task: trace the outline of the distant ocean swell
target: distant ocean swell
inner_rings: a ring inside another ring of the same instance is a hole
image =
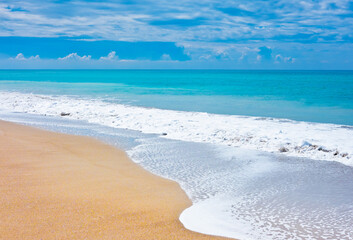
[[[156,133],[171,139],[219,144],[278,153],[290,156],[305,157],[317,160],[336,161],[353,167],[353,127],[343,125],[301,122],[284,119],[252,117],[229,115],[221,115],[198,112],[188,112],[139,107],[113,103],[107,101],[94,99],[85,99],[71,96],[43,95],[1,91],[0,96],[0,108],[9,111],[54,116],[60,116],[71,119],[77,119],[112,127],[136,130],[146,133]]]

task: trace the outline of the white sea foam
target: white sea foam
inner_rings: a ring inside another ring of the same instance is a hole
[[[147,133],[167,134],[166,138],[189,141],[213,143],[272,152],[278,152],[290,156],[308,157],[312,159],[337,161],[353,167],[353,127],[332,124],[312,123],[280,119],[213,114],[198,112],[188,112],[139,107],[114,103],[97,99],[80,99],[76,97],[29,94],[14,92],[0,92],[0,108],[9,111],[55,116],[59,116],[63,113],[71,113],[65,118],[86,120],[91,123],[95,123],[113,127],[137,130]]]
[[[252,150],[209,144],[175,141],[159,138],[150,138],[139,141],[139,145],[128,151],[131,158],[152,172],[179,182],[194,204],[180,215],[180,220],[187,229],[207,234],[231,237],[244,240],[253,240],[312,239],[337,239],[346,240],[353,239],[353,209],[351,200],[353,196],[353,168],[332,162],[318,161],[293,157],[289,157]]]

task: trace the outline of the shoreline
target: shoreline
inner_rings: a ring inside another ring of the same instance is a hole
[[[130,160],[124,152],[114,147],[88,137],[70,135],[52,132],[0,120],[0,165],[0,189],[2,198],[0,198],[0,235],[6,239],[61,239],[65,238],[80,239],[228,239],[221,237],[216,237],[190,231],[184,228],[179,219],[181,212],[191,206],[191,202],[177,183],[152,174]]]
[[[225,146],[241,147],[245,149],[262,151],[270,153],[276,153],[290,157],[298,157],[339,162],[349,166],[353,166],[353,144],[351,140],[353,128],[342,125],[323,123],[316,123],[277,118],[255,117],[236,115],[213,114],[204,112],[192,112],[153,108],[120,104],[100,99],[83,99],[62,95],[52,95],[30,94],[18,92],[1,92],[0,99],[3,111],[35,114],[44,116],[61,117],[72,120],[81,120],[109,127],[127,129],[149,134],[159,134],[168,139],[204,143],[218,144]],[[329,130],[330,134],[326,135]]]

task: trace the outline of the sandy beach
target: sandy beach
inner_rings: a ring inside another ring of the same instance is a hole
[[[7,239],[224,239],[196,233],[186,230],[178,220],[180,213],[186,208],[192,204],[177,183],[156,176],[146,171],[129,159],[123,151],[88,137],[74,136],[45,131],[0,120],[0,239]]]

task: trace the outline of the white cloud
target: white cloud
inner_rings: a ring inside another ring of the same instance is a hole
[[[164,54],[161,56],[161,60],[168,61],[172,60],[170,55],[168,54]]]
[[[299,34],[307,34],[320,30],[320,35],[324,36],[333,32],[337,35],[344,36],[351,32],[351,28],[346,19],[339,14],[349,14],[349,0],[335,1],[331,0],[309,1],[295,0],[249,1],[241,0],[234,4],[234,0],[216,1],[212,0],[198,1],[154,1],[142,2],[135,7],[115,1],[104,2],[78,1],[30,1],[4,0],[0,7],[0,15],[2,15],[2,24],[7,27],[0,34],[7,35],[46,37],[67,36],[90,36],[110,40],[145,41],[169,41],[178,42],[194,40],[203,40],[212,41],[222,39],[237,39],[246,41],[252,38],[270,38],[283,35],[295,36]],[[150,25],[151,21],[161,19],[171,20],[175,19],[194,20],[195,25],[183,26],[176,24],[176,28],[167,28],[158,24]],[[238,8],[242,11],[250,11],[247,16],[235,16],[219,10],[219,8]],[[329,9],[330,3],[335,3],[337,9]],[[26,11],[13,11],[17,9],[26,9]],[[198,22],[198,18],[208,20]],[[61,11],[64,9],[70,9],[70,11]],[[321,27],[327,25],[327,29]],[[203,11],[194,11],[200,9]]]
[[[39,55],[34,55],[36,56],[32,56],[27,59],[31,60],[36,60],[40,59]]]
[[[296,59],[292,57],[284,57],[280,54],[277,54],[275,57],[275,63],[282,63],[280,62],[289,63],[294,63]]]
[[[23,53],[18,53],[20,54],[17,54],[15,58],[9,58],[12,60],[26,61],[27,60],[38,60],[40,59],[39,55],[31,56],[27,58],[25,57]]]
[[[80,56],[76,53],[72,53],[64,57],[60,58],[57,59],[60,60],[73,60],[86,61],[91,60],[91,55],[86,55]]]
[[[291,57],[285,57],[284,60],[285,62],[290,63],[294,63],[296,59]]]
[[[26,60],[26,59],[22,53],[20,53],[14,58],[17,60]]]
[[[277,54],[275,57],[275,63],[280,63],[283,59],[282,55],[281,54]]]
[[[111,51],[107,56],[103,57],[103,56],[98,59],[100,60],[109,60],[118,59],[118,56],[117,56],[115,51]]]
[[[247,54],[244,52],[242,52],[241,55],[238,60],[241,61],[243,61]]]
[[[206,55],[202,55],[198,58],[201,60],[210,60],[213,56],[209,54],[204,54]]]

